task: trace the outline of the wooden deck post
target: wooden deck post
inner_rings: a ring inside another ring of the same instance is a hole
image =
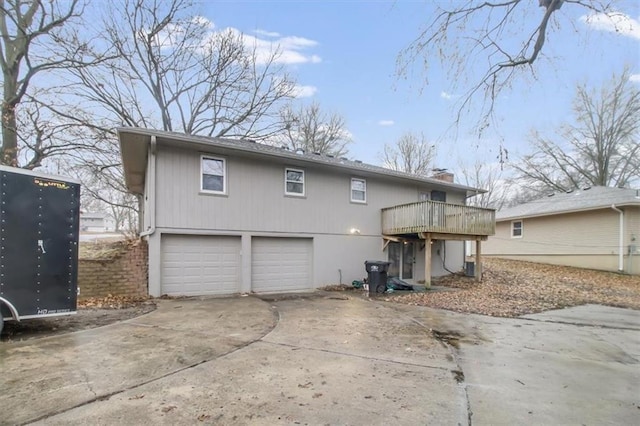
[[[425,236],[425,285],[426,289],[430,289],[431,287],[431,241],[432,241],[430,233],[426,233]]]
[[[480,282],[482,278],[482,267],[481,246],[481,240],[479,237],[476,241],[475,267],[475,277],[476,281]]]

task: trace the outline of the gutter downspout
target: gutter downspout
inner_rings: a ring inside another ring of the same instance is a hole
[[[146,231],[140,233],[140,238],[154,234],[156,230],[156,197],[155,193],[156,189],[156,153],[157,149],[156,140],[156,135],[151,135],[148,160],[148,168],[149,172],[148,174],[149,180],[147,188],[147,195],[149,198],[148,206],[149,210],[149,219],[150,225]]]
[[[619,213],[619,259],[618,272],[624,272],[624,255],[623,251],[624,241],[624,212],[615,206],[613,203],[610,208]]]

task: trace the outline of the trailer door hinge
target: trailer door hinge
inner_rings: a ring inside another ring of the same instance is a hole
[[[44,244],[43,240],[38,240],[38,247],[42,252],[44,255],[46,252],[44,246]]]

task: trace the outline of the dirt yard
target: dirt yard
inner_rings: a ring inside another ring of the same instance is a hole
[[[79,302],[77,313],[73,315],[27,320],[16,322],[11,321],[5,322],[1,337],[1,341],[14,341],[27,340],[32,338],[48,336],[99,327],[139,316],[152,311],[156,308],[155,302],[150,299],[146,300],[120,297],[107,297],[100,299],[88,299]]]
[[[527,262],[488,258],[485,262],[482,282],[478,283],[472,278],[458,275],[441,278],[432,282],[436,289],[423,293],[413,293],[383,296],[383,300],[450,310],[460,312],[481,314],[502,317],[516,317],[521,315],[585,304],[599,304],[640,310],[640,276],[632,276],[568,267],[548,265]]]

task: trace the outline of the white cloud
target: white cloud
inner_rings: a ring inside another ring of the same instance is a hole
[[[378,125],[381,126],[392,126],[396,123],[392,120],[380,120],[379,122],[378,120]]]
[[[192,18],[192,22],[200,26],[209,30],[213,30],[215,27],[214,22],[203,16],[196,16]]]
[[[273,38],[282,36],[281,35],[281,34],[277,32],[274,32],[258,29],[254,31],[256,34],[260,36]]]
[[[440,96],[441,98],[446,99],[448,100],[452,98],[453,95],[450,94],[444,91],[441,91]]]
[[[277,63],[286,64],[320,63],[323,59],[318,55],[307,51],[317,46],[319,42],[307,38],[295,36],[282,36],[278,33],[262,30],[255,30],[255,35],[245,34],[235,28],[231,27],[215,31],[214,22],[200,15],[193,18],[192,23],[200,26],[207,31],[207,35],[201,40],[194,40],[192,46],[203,53],[216,44],[218,35],[222,32],[227,32],[239,37],[247,48],[255,52],[258,64],[264,64],[271,60]],[[157,35],[156,43],[163,49],[169,49],[175,46],[180,38],[184,36],[186,31],[182,25],[168,25],[166,30]]]
[[[276,63],[287,64],[320,63],[321,59],[319,55],[313,54],[308,54],[304,51],[309,48],[317,46],[318,42],[306,38],[293,36],[281,37],[269,40],[247,34],[243,34],[238,30],[234,28],[229,28],[227,30],[241,36],[244,43],[249,49],[254,49],[258,62],[263,64],[271,60],[273,56],[277,51],[277,56],[273,58]]]
[[[292,95],[297,98],[311,97],[312,96],[318,91],[317,87],[310,85],[295,85],[292,92]]]
[[[313,47],[318,44],[316,41],[301,37],[291,36],[283,37],[278,39],[277,41],[280,46],[286,49],[290,48],[292,49],[296,49],[308,47]]]
[[[629,80],[632,82],[636,83],[640,83],[640,74],[631,74]]]
[[[618,12],[612,12],[608,13],[594,13],[581,16],[580,20],[588,26],[596,30],[614,32],[640,40],[640,22],[637,20],[625,14]]]

